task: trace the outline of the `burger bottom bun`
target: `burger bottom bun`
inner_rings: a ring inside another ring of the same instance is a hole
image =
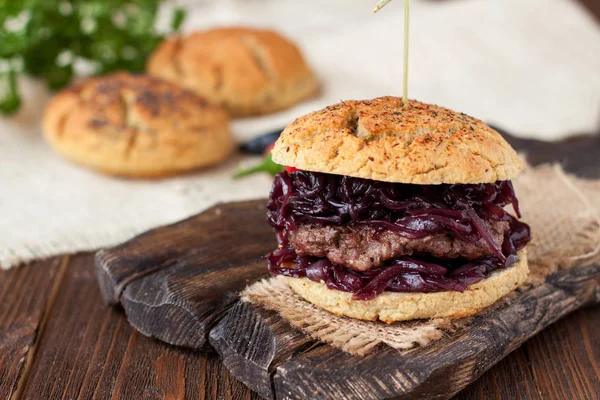
[[[385,292],[371,300],[363,301],[353,300],[351,293],[328,289],[323,282],[313,282],[306,278],[286,278],[289,285],[296,293],[311,303],[335,314],[362,320],[374,321],[379,320],[388,323],[418,319],[441,318],[460,318],[472,315],[491,305],[524,283],[529,273],[526,252],[524,248],[518,254],[519,260],[509,268],[495,271],[486,279],[470,286],[463,292],[449,291],[429,293],[405,293]]]

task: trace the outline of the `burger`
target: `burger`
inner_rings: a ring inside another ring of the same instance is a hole
[[[460,318],[476,313],[514,290],[525,281],[529,271],[525,247],[531,238],[529,226],[520,221],[519,205],[511,181],[522,169],[518,155],[500,135],[480,120],[448,109],[411,100],[405,104],[398,97],[383,97],[365,101],[345,101],[297,119],[282,132],[272,151],[273,161],[292,168],[275,176],[268,203],[267,221],[275,229],[279,247],[266,256],[269,270],[273,275],[283,275],[294,292],[313,304],[336,314],[358,319],[388,322],[437,317]]]

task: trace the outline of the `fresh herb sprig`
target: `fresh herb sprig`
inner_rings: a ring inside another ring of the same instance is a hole
[[[143,71],[148,57],[165,35],[177,31],[185,19],[185,11],[179,8],[174,11],[170,27],[167,32],[157,33],[156,26],[161,0],[0,0],[0,113],[7,115],[15,112],[20,108],[21,100],[17,82],[19,75],[25,74],[43,79],[51,90],[61,89],[70,83],[75,73],[74,64],[80,60],[91,67],[91,74],[101,74],[122,70],[138,73]]]
[[[271,153],[275,143],[271,143],[265,148],[262,161],[258,164],[248,168],[239,169],[234,173],[233,178],[238,179],[246,176],[251,175],[256,173],[265,172],[273,176],[280,172],[284,171],[284,166],[278,164],[273,161]]]
[[[266,154],[260,163],[254,166],[247,168],[243,169],[239,169],[234,173],[233,178],[235,179],[239,179],[243,177],[251,175],[256,173],[265,172],[273,176],[280,172],[284,171],[284,167],[274,162],[270,154]]]

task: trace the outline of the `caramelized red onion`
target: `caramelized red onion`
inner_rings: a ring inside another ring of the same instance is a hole
[[[485,278],[494,270],[512,265],[517,260],[517,252],[531,240],[529,227],[507,212],[504,207],[510,204],[520,218],[517,201],[511,181],[501,181],[491,184],[449,185],[416,185],[380,182],[371,180],[303,171],[297,171],[290,174],[283,172],[276,175],[269,199],[267,218],[270,225],[274,227],[281,247],[267,256],[271,273],[295,277],[306,277],[314,281],[324,281],[329,288],[353,293],[356,300],[372,299],[384,291],[407,292],[464,291],[466,287]],[[341,225],[346,224],[366,224],[382,230],[392,230],[406,237],[417,238],[443,232],[474,242],[483,239],[494,254],[473,261],[428,259],[428,255],[392,260],[378,269],[360,273],[317,257],[298,256],[288,242],[288,234],[300,223]],[[502,246],[498,248],[484,220],[508,221],[511,229],[506,233]]]

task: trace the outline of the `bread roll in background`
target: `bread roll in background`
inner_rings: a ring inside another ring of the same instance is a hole
[[[212,165],[225,159],[235,148],[229,129],[227,113],[219,106],[213,104],[192,92],[156,78],[120,73],[91,79],[58,93],[47,106],[43,120],[44,137],[54,150],[69,160],[108,174],[129,177],[161,177]]]
[[[148,73],[194,91],[212,101],[223,106],[232,116],[248,116],[269,113],[287,108],[315,95],[318,91],[319,83],[296,45],[275,31],[240,27],[229,27],[196,32],[189,35],[165,40],[151,56],[147,66]]]

